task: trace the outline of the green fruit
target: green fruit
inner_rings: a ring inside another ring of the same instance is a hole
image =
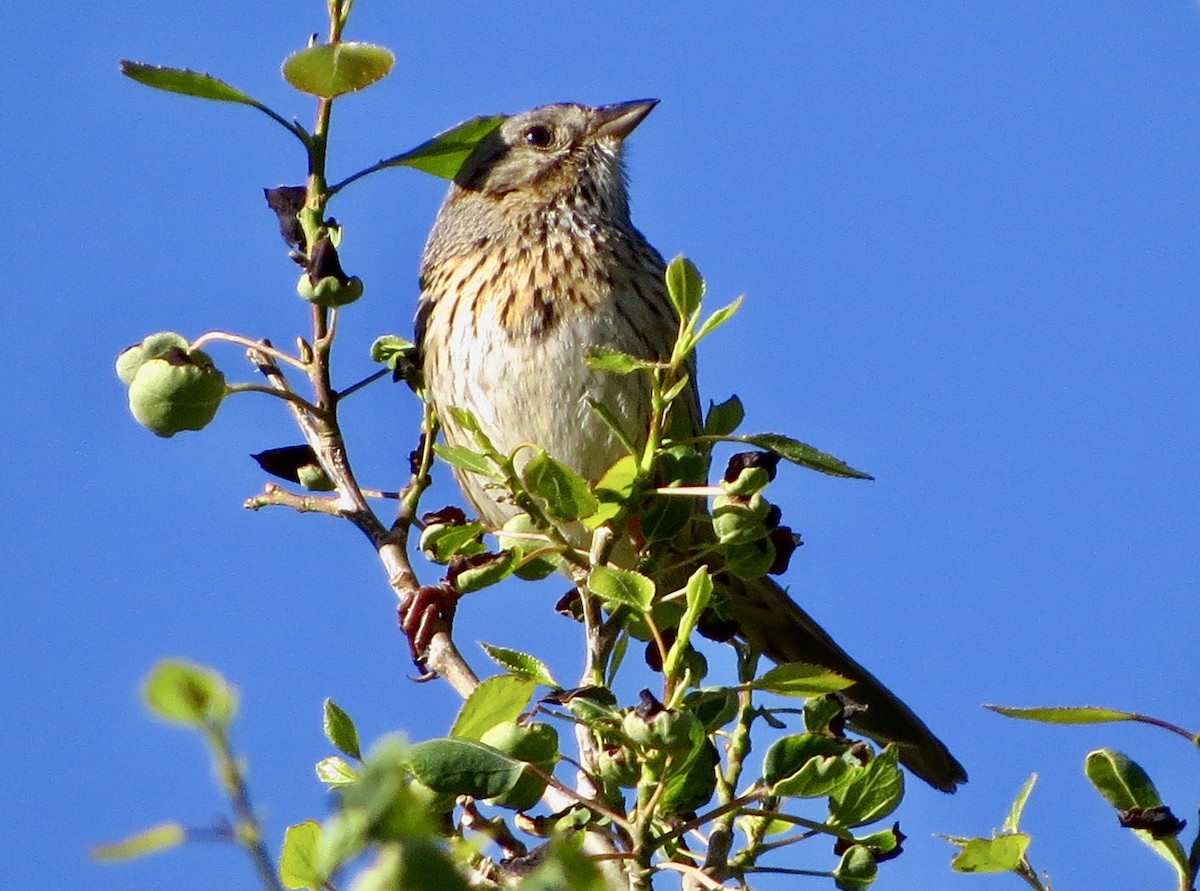
[[[187,352],[177,347],[171,347],[161,357],[147,358],[137,367],[130,384],[128,395],[131,412],[138,421],[158,436],[169,437],[184,430],[200,430],[212,420],[226,392],[225,378],[206,354],[197,350]]]
[[[659,751],[669,754],[677,754],[690,752],[692,745],[691,734],[697,723],[695,717],[688,713],[663,709],[645,718],[636,709],[628,711],[622,720],[622,728],[627,738],[642,748]]]
[[[162,357],[173,347],[186,352],[190,343],[181,335],[174,332],[159,332],[148,336],[143,341],[128,348],[121,353],[116,362],[116,372],[121,381],[127,386],[131,385],[138,369],[149,359]]]
[[[302,273],[296,287],[298,295],[312,303],[327,308],[343,306],[356,301],[363,294],[363,283],[357,276],[351,277],[344,281],[335,275],[324,276],[314,284],[307,273]]]
[[[622,787],[629,788],[636,787],[640,771],[639,765],[634,753],[625,747],[601,748],[597,761],[598,772],[605,785],[610,788]]]
[[[764,538],[768,533],[764,523],[771,507],[770,503],[758,493],[748,498],[724,495],[714,498],[712,514],[713,529],[722,544],[731,545],[754,541]]]
[[[723,549],[723,570],[741,579],[750,580],[760,578],[765,575],[775,562],[776,552],[774,544],[766,538],[736,544]]]

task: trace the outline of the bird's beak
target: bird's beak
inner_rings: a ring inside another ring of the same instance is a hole
[[[591,130],[593,136],[597,138],[607,137],[622,140],[631,133],[658,103],[659,99],[646,99],[613,104],[599,107],[595,109]]]

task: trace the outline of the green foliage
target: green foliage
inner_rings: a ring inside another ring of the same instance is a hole
[[[289,354],[258,338],[213,331],[193,343],[175,332],[154,333],[121,355],[116,364],[136,419],[161,436],[204,427],[228,394],[254,391],[284,401],[304,433],[300,463],[280,476],[303,484],[301,466],[320,471],[331,496],[286,492],[274,482],[247,506],[283,506],[348,519],[367,535],[404,609],[430,591],[451,597],[485,588],[509,577],[539,578],[565,568],[577,587],[561,608],[582,622],[586,669],[577,689],[564,689],[539,656],[488,643],[483,650],[506,673],[458,688],[465,700],[446,736],[413,743],[388,735],[365,751],[354,720],[329,697],[323,703],[323,730],[334,751],[315,765],[316,778],[331,792],[331,812],[322,822],[298,821],[284,833],[278,863],[272,860],[247,789],[244,760],[231,745],[237,693],[215,671],[183,662],[162,663],[145,683],[145,702],[157,717],[195,730],[205,742],[232,815],[212,831],[248,854],[264,888],[326,889],[348,873],[354,891],[515,887],[528,891],[611,888],[601,868],[623,863],[645,888],[656,872],[696,870],[707,856],[692,832],[731,839],[729,852],[713,854],[720,880],[747,882],[782,852],[813,837],[839,844],[825,874],[838,888],[867,889],[885,860],[900,853],[900,832],[883,823],[901,803],[905,786],[894,746],[879,751],[843,735],[844,707],[832,694],[851,682],[818,666],[782,665],[760,673],[758,653],[736,639],[737,683],[704,684],[708,668],[699,637],[730,620],[731,577],[753,581],[779,569],[796,541],[767,497],[778,459],[836,477],[870,478],[825,452],[779,433],[737,434],[746,413],[737,395],[710,407],[699,435],[691,426],[691,387],[697,344],[733,318],[741,298],[706,314],[704,278],[682,255],[669,264],[663,281],[678,323],[672,354],[654,360],[600,347],[581,359],[596,370],[642,378],[652,406],[649,430],[628,430],[614,406],[588,403],[627,453],[598,480],[584,479],[561,459],[528,442],[504,455],[468,410],[446,409],[462,434],[454,443],[435,443],[436,421],[429,406],[407,480],[399,492],[362,489],[351,472],[338,410],[347,396],[389,372],[423,397],[415,345],[388,334],[371,344],[370,359],[385,367],[359,382],[334,389],[331,360],[340,318],[366,291],[362,281],[340,270],[341,228],[325,213],[346,186],[384,168],[408,167],[451,180],[505,117],[479,116],[331,185],[327,169],[332,105],[388,75],[395,57],[384,47],[342,39],[352,0],[330,0],[328,40],[296,51],[282,64],[285,81],[319,101],[312,132],[212,75],[126,62],[121,71],[140,83],[190,97],[251,106],[288,130],[306,148],[305,186],[272,191],[291,255],[304,267],[297,288],[312,327]],[[458,472],[483,477],[517,513],[501,531],[451,510],[420,513],[435,457]],[[179,824],[163,824],[96,851],[111,860],[164,849],[187,839]],[[661,689],[643,691],[637,703],[621,703],[612,690],[630,655],[640,649],[661,678]],[[228,384],[202,347],[214,344],[249,352],[257,382]],[[711,448],[731,441],[765,449],[712,483]],[[805,698],[801,728],[794,707],[772,707],[777,697]],[[418,572],[409,562],[413,546],[432,561]],[[384,521],[367,498],[398,505]],[[756,745],[766,753],[759,773],[747,757]],[[311,396],[298,392],[288,375],[306,378]],[[441,576],[426,587],[415,581],[425,572]]]

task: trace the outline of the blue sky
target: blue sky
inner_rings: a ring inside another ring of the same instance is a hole
[[[746,292],[744,309],[701,353],[701,384],[710,399],[737,392],[749,408],[746,429],[787,431],[876,475],[869,484],[786,470],[772,492],[806,542],[786,579],[796,597],[936,728],[968,768],[972,781],[953,798],[912,786],[900,815],[909,851],[885,867],[876,888],[1019,887],[1015,879],[952,876],[949,847],[930,833],[988,834],[1029,772],[1042,776],[1026,813],[1033,862],[1063,887],[1171,887],[1170,871],[1124,832],[1081,775],[1088,749],[1115,746],[1145,764],[1178,815],[1194,821],[1200,772],[1185,742],[1144,727],[1052,728],[1006,721],[979,704],[1104,704],[1194,722],[1200,414],[1200,264],[1200,12],[1194,3],[522,3],[396,4],[360,0],[348,35],[392,47],[398,64],[388,81],[336,107],[334,177],[405,149],[465,117],[567,99],[598,103],[653,96],[663,100],[629,143],[635,222],[665,255],[687,252],[705,273],[714,305]],[[302,156],[281,130],[251,111],[152,92],[117,75],[119,57],[209,70],[306,123],[312,106],[278,78],[279,61],[322,27],[322,3],[110,3],[100,17],[52,0],[10,16],[6,170],[8,344],[3,353],[10,483],[3,516],[8,602],[0,646],[5,887],[186,890],[253,886],[250,870],[232,849],[198,846],[118,868],[89,864],[85,846],[170,817],[201,826],[221,809],[196,740],[144,716],[135,689],[157,657],[176,654],[218,666],[243,692],[237,736],[272,833],[327,807],[311,765],[329,752],[320,731],[320,701],[332,695],[372,738],[400,726],[417,738],[443,733],[458,705],[443,685],[414,686],[387,587],[365,541],[344,523],[239,507],[263,482],[248,453],[295,441],[285,412],[262,396],[233,399],[206,433],[159,441],[130,419],[110,363],[124,346],[164,327],[195,335],[217,326],[289,344],[306,322],[289,263],[258,189],[303,178]],[[367,297],[342,317],[341,382],[369,372],[366,347],[377,333],[410,331],[417,259],[444,185],[402,169],[353,186],[332,209],[346,227],[345,266],[367,282]],[[469,598],[459,611],[458,637],[549,653],[570,674],[574,628],[550,613],[561,582]],[[394,486],[414,437],[415,408],[400,388],[377,387],[350,402],[348,427],[360,477],[382,488]],[[248,380],[232,351],[219,356],[230,375]],[[455,497],[444,475],[429,505]],[[810,850],[805,865],[828,864],[827,851]]]

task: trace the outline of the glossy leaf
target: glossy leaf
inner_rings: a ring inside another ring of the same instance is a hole
[[[711,403],[704,424],[704,434],[709,435],[724,436],[731,435],[744,420],[744,408],[738,396],[732,395],[729,399],[719,404]]]
[[[475,740],[479,740],[489,729],[501,723],[513,721],[525,710],[536,686],[534,681],[508,674],[493,677],[481,682],[463,704],[450,731],[452,737]]]
[[[311,46],[290,55],[282,65],[283,78],[291,85],[302,92],[325,98],[331,98],[363,89],[387,75],[394,64],[394,55],[384,47],[360,42],[341,42],[333,44],[326,44]]]
[[[486,476],[495,479],[500,479],[491,460],[485,456],[465,447],[440,444],[435,444],[433,448],[436,455],[449,464],[460,469]]]
[[[479,143],[501,125],[507,117],[503,115],[475,117],[439,134],[411,150],[395,156],[381,163],[383,167],[408,166],[445,179],[453,179]]]
[[[795,464],[835,477],[870,480],[874,478],[869,475],[851,467],[844,462],[807,444],[780,434],[770,433],[761,433],[737,437],[737,441],[742,441],[770,451]]]
[[[481,643],[480,645],[491,659],[515,677],[555,689],[559,687],[546,664],[534,656],[511,649]]]
[[[597,566],[590,573],[588,579],[588,588],[603,600],[611,604],[629,606],[640,612],[647,612],[653,602],[656,590],[654,582],[646,576],[631,570],[618,569],[606,566]]]
[[[675,677],[682,661],[688,649],[690,637],[700,615],[707,606],[713,592],[713,585],[707,567],[701,566],[690,577],[685,588],[685,610],[679,622],[676,638],[671,645],[663,665],[663,674],[668,677]]]
[[[442,738],[415,744],[409,747],[406,762],[413,775],[435,791],[456,794],[464,794],[483,799],[502,796],[514,787],[524,772],[524,763],[480,743],[468,739]]]
[[[337,706],[331,698],[325,698],[323,709],[323,727],[326,737],[335,748],[352,759],[361,760],[361,754],[357,730],[353,721],[347,713]]]
[[[669,299],[677,314],[682,319],[688,319],[699,307],[705,292],[705,284],[696,266],[682,254],[673,259],[666,269],[665,277]]]
[[[856,769],[848,781],[840,785],[830,794],[829,805],[831,823],[848,828],[870,824],[887,816],[900,804],[904,793],[904,777],[898,766],[898,749],[890,743],[883,751],[869,762],[864,768]]]
[[[1122,753],[1109,749],[1102,749],[1089,752],[1085,761],[1085,774],[1109,804],[1122,811],[1134,808],[1150,808],[1163,804],[1160,795],[1152,780],[1140,766]]]
[[[599,507],[599,501],[589,488],[587,482],[570,468],[544,452],[540,452],[526,464],[522,474],[525,485],[529,492],[544,500],[549,514],[557,519],[570,521],[593,515]]]
[[[829,670],[817,666],[800,663],[789,663],[773,667],[761,677],[750,684],[755,689],[791,697],[816,697],[848,688],[854,682]]]
[[[1007,717],[1053,724],[1089,724],[1119,722],[1136,720],[1138,716],[1132,713],[1100,707],[1039,707],[1015,708],[988,704],[984,707]]]
[[[150,65],[123,59],[118,65],[122,74],[142,84],[165,91],[211,100],[259,106],[258,102],[246,93],[211,75],[186,69]]]
[[[741,305],[743,298],[739,296],[735,301],[715,311],[700,325],[693,338],[693,344],[699,341],[725,323],[734,315]]]

